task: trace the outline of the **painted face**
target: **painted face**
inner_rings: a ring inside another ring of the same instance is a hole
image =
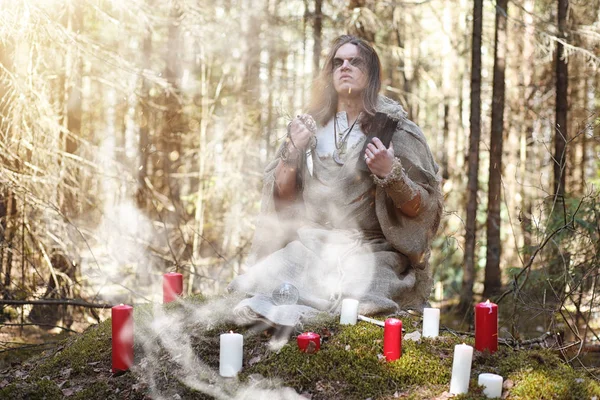
[[[333,81],[335,89],[340,96],[350,96],[359,95],[366,88],[367,82],[366,64],[365,60],[361,57],[357,46],[347,42],[336,51],[332,64],[333,68]]]

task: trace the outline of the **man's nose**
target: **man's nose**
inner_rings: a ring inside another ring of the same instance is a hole
[[[351,65],[349,60],[344,60],[341,68],[344,69],[349,69]]]

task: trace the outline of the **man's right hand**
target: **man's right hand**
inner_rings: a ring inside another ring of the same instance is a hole
[[[312,119],[313,118],[306,114],[304,115],[299,115],[290,123],[289,130],[290,137],[293,144],[292,148],[289,149],[293,151],[293,145],[300,151],[305,151],[309,143],[312,136],[315,132],[312,132],[307,125],[303,120],[308,118]]]

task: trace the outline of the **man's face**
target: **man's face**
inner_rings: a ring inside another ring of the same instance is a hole
[[[340,47],[335,54],[333,61],[333,81],[334,87],[339,96],[355,96],[360,94],[366,87],[367,83],[366,64],[365,60],[361,57],[357,46],[351,43],[347,43]]]

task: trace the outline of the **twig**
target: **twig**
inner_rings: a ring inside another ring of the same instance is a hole
[[[379,326],[384,327],[385,325],[386,324],[382,321],[381,321],[367,317],[362,315],[358,315],[358,320],[371,323]]]
[[[522,289],[522,285],[519,285],[518,281],[522,274],[528,270],[532,265],[537,255],[555,235],[568,228],[572,225],[585,197],[584,196],[579,203],[569,222],[560,227],[555,230],[537,247],[535,251],[531,256],[527,263],[521,270],[513,279],[512,288],[506,291],[500,295],[498,299],[494,303],[499,304],[505,296],[516,290],[519,291]]]
[[[79,333],[79,332],[72,329],[66,327],[49,324],[37,323],[0,323],[0,328],[4,326],[37,326],[53,328],[60,328],[60,329],[74,333]]]
[[[5,352],[22,350],[28,348],[32,348],[46,346],[56,345],[58,342],[45,342],[47,343],[35,344],[30,344],[21,346],[11,347],[4,349],[0,350],[0,354]]]
[[[54,299],[32,300],[20,300],[0,299],[0,305],[62,305],[66,305],[79,306],[89,308],[111,308],[114,306],[110,304],[97,303],[93,303],[87,302],[83,300],[77,299]]]

